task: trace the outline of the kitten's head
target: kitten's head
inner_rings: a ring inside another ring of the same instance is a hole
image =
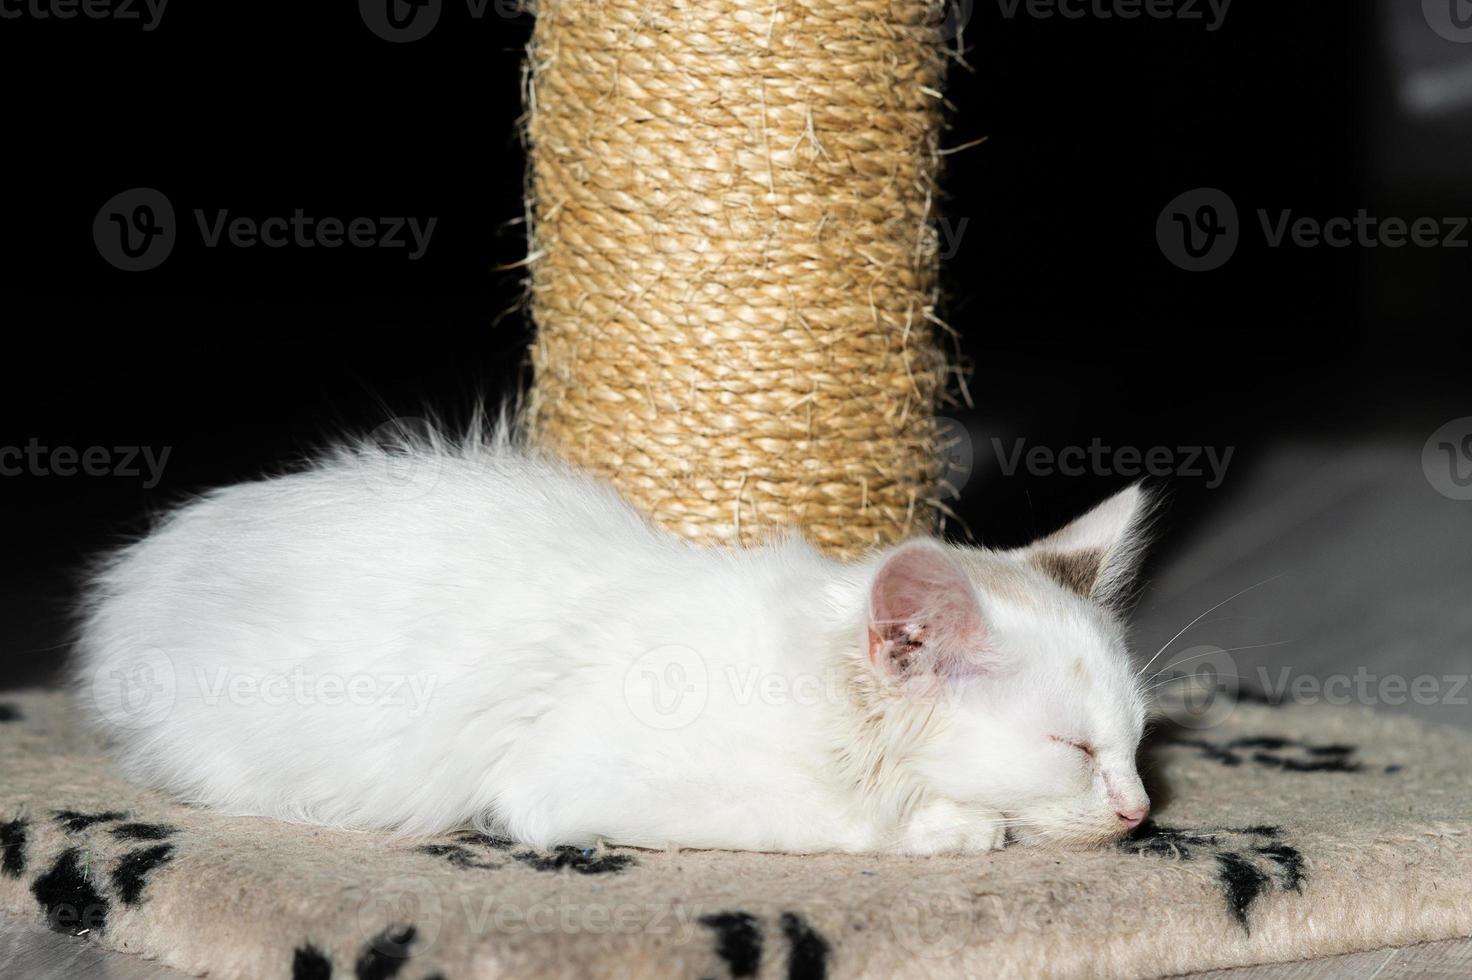
[[[1140,552],[1149,499],[1137,486],[1114,496],[1058,532],[1016,551],[999,552],[919,541],[898,545],[878,562],[869,589],[868,659],[891,710],[922,731],[906,750],[906,764],[927,792],[979,810],[1001,811],[1013,821],[1012,838],[1024,842],[1103,843],[1125,834],[1145,818],[1150,804],[1136,770],[1136,755],[1146,717],[1146,699],[1128,653],[1119,616]]]

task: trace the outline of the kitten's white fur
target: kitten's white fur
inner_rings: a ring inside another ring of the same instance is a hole
[[[302,472],[214,491],[172,512],[149,535],[112,556],[92,579],[75,664],[82,698],[132,776],[224,812],[425,834],[470,824],[535,845],[594,842],[767,850],[927,853],[988,850],[1014,838],[1098,843],[1119,835],[1149,806],[1134,765],[1146,709],[1113,607],[1133,566],[1145,500],[1137,487],[1122,492],[1062,531],[1024,550],[1000,552],[916,540],[848,564],[828,559],[794,536],[748,551],[704,550],[655,529],[604,483],[521,449],[501,434],[450,442],[434,435],[389,448],[366,444],[339,451]]]

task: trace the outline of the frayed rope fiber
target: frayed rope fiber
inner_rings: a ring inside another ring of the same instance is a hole
[[[946,52],[942,42],[943,4],[927,0],[539,0],[528,71],[532,309],[536,326],[529,422],[536,442],[606,478],[663,527],[701,543],[749,544],[778,528],[796,527],[829,552],[847,556],[933,527],[937,454],[934,410],[949,368],[936,343],[937,254],[933,234]]]

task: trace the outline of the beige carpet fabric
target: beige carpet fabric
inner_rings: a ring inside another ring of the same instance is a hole
[[[1243,704],[1210,729],[1164,728],[1152,739],[1145,762],[1157,812],[1136,838],[1104,851],[1062,852],[1014,846],[986,857],[916,859],[697,852],[534,850],[465,832],[425,842],[220,816],[181,805],[120,779],[56,693],[0,694],[0,909],[113,949],[159,959],[178,969],[223,978],[711,977],[1140,977],[1312,957],[1472,934],[1472,740],[1463,734],[1356,709]]]

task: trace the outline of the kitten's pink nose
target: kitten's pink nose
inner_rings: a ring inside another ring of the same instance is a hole
[[[1117,817],[1126,824],[1127,829],[1133,829],[1141,824],[1148,814],[1149,810],[1148,806],[1134,809],[1117,811]]]

